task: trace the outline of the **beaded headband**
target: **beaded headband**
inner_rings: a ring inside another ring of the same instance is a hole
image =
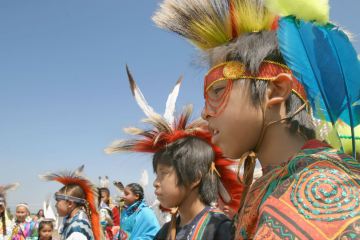
[[[231,61],[222,63],[211,68],[205,77],[204,90],[204,94],[206,97],[206,93],[216,82],[224,80],[252,79],[270,81],[275,79],[278,74],[283,73],[287,73],[292,75],[292,83],[293,81],[292,91],[306,104],[307,99],[305,90],[301,83],[293,76],[291,71],[286,65],[272,61],[264,60],[259,69],[259,73],[256,75],[251,74],[246,68],[244,64],[240,62],[236,61]]]
[[[72,196],[56,193],[55,196],[55,200],[57,201],[61,200],[70,201],[81,204],[85,204],[88,202],[84,199],[83,199]]]

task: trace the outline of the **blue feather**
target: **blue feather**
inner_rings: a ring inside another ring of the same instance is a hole
[[[360,109],[358,106],[360,98],[360,82],[358,79],[360,75],[360,66],[356,52],[353,47],[346,34],[333,25],[329,24],[322,26],[317,25],[290,17],[280,18],[278,36],[279,44],[281,52],[287,64],[291,69],[298,80],[304,85],[308,99],[313,109],[314,117],[329,121],[336,127],[336,123],[340,120],[348,124],[352,130],[353,153],[356,154],[354,127],[360,124]]]

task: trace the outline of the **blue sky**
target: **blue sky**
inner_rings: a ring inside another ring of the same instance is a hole
[[[9,205],[13,206],[20,202],[28,202],[34,211],[40,207],[43,200],[60,188],[61,184],[41,182],[36,175],[52,170],[73,169],[82,164],[86,165],[85,172],[96,184],[98,176],[108,175],[111,180],[120,180],[126,183],[138,181],[144,168],[151,172],[151,156],[144,154],[119,154],[108,156],[102,150],[114,140],[125,136],[122,132],[122,128],[135,125],[139,126],[143,115],[131,96],[124,68],[125,64],[129,65],[137,82],[150,103],[158,112],[163,112],[167,95],[180,74],[185,76],[179,98],[178,107],[193,102],[196,116],[200,113],[203,102],[202,97],[202,77],[205,70],[195,66],[196,54],[195,48],[175,35],[156,28],[150,19],[157,6],[159,1],[145,0],[65,0],[61,1],[49,0],[1,0],[0,5],[0,183],[20,182],[21,186],[15,191],[9,193]],[[360,51],[359,37],[360,30],[358,13],[360,6],[359,0],[331,1],[331,19],[353,33],[355,37],[355,48]],[[151,185],[146,192],[152,193]],[[154,176],[150,173],[150,183]]]

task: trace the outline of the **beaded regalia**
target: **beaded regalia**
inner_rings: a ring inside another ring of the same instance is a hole
[[[317,140],[308,140],[299,153],[281,165],[264,171],[264,175],[251,185],[257,146],[244,156],[248,167],[244,173],[244,177],[248,191],[241,208],[237,224],[236,239],[355,239],[359,237],[357,227],[360,223],[360,208],[358,201],[360,185],[359,172],[360,166],[356,160],[360,147],[359,135],[360,119],[360,84],[358,80],[360,73],[360,66],[357,54],[346,33],[337,26],[329,22],[329,8],[327,0],[316,1],[302,0],[295,1],[279,0],[165,0],[152,18],[159,27],[172,31],[185,38],[201,50],[211,67],[204,80],[205,116],[216,117],[222,114],[227,105],[234,80],[242,79],[252,81],[253,87],[258,82],[274,80],[279,74],[290,74],[292,79],[292,97],[304,105],[281,121],[288,122],[301,111],[306,110],[316,121],[318,133],[339,150],[332,149],[329,145]],[[219,84],[224,91],[220,96],[211,95]],[[344,150],[354,158],[344,154]],[[261,136],[257,145],[261,144]]]

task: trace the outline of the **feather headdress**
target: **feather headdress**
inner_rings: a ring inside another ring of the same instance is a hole
[[[160,9],[154,14],[153,21],[160,27],[175,32],[187,39],[202,50],[210,49],[229,42],[233,39],[238,37],[245,33],[252,32],[258,32],[264,30],[270,30],[273,26],[276,16],[266,9],[262,0],[171,0],[166,0],[160,5]]]
[[[39,176],[43,179],[47,181],[55,181],[61,183],[66,186],[67,185],[77,185],[84,191],[85,195],[86,204],[89,209],[91,214],[90,219],[91,217],[91,225],[95,240],[101,240],[101,235],[100,220],[97,207],[98,205],[97,201],[98,197],[98,191],[95,185],[91,183],[91,181],[86,178],[83,174],[84,165],[83,165],[74,171],[65,171],[54,173],[49,173]]]
[[[123,152],[142,152],[155,153],[179,139],[189,136],[195,136],[207,142],[212,148],[215,154],[214,171],[220,172],[220,190],[219,194],[223,201],[236,211],[238,209],[243,187],[236,179],[236,171],[232,171],[232,166],[234,161],[224,158],[219,148],[211,143],[211,135],[207,128],[207,124],[203,119],[198,119],[190,122],[192,110],[192,106],[186,106],[178,118],[174,116],[176,101],[178,95],[181,82],[181,77],[177,82],[173,90],[170,94],[167,101],[164,117],[157,113],[148,104],[133,78],[127,67],[127,72],[132,92],[136,101],[147,117],[143,122],[153,125],[151,129],[126,128],[125,132],[132,135],[137,136],[137,138],[125,140],[116,141],[109,147],[104,150],[108,153]]]
[[[355,129],[360,123],[360,84],[358,80],[360,73],[360,65],[357,54],[348,37],[340,28],[328,22],[328,12],[329,10],[328,1],[300,1],[304,3],[302,8],[297,8],[296,4],[290,5],[280,0],[275,1],[268,1],[270,7],[279,14],[286,15],[279,20],[279,27],[277,32],[280,50],[287,64],[295,76],[304,86],[309,100],[313,110],[314,117],[323,120],[330,122],[338,138],[340,137],[343,126],[340,126],[343,121],[349,127],[351,140],[351,151],[356,159],[356,137]],[[309,19],[316,22],[309,22]],[[287,17],[286,14],[292,14]]]
[[[291,70],[296,79],[300,82],[305,90],[315,118],[330,122],[334,129],[337,140],[341,147],[339,122],[344,122],[349,126],[351,141],[351,151],[356,158],[356,138],[359,137],[354,130],[360,123],[360,83],[357,78],[360,74],[360,66],[358,57],[347,35],[340,29],[329,22],[329,7],[328,0],[300,0],[296,1],[280,0],[165,0],[153,17],[154,22],[160,27],[175,32],[189,40],[202,50],[211,50],[222,45],[230,44],[244,35],[260,31],[276,31],[278,39],[279,48],[286,64]]]
[[[9,190],[13,190],[17,188],[20,184],[18,183],[12,183],[14,184],[9,184],[1,186],[0,187],[0,204],[6,204],[6,195]]]

